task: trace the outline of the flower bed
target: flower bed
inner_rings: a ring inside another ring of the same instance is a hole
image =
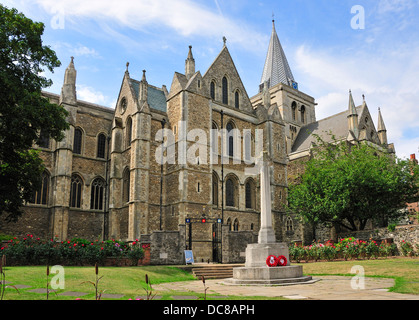
[[[314,242],[308,246],[304,246],[296,244],[290,246],[289,249],[290,257],[294,262],[307,261],[305,262],[312,261],[325,260],[330,261],[337,260],[364,259],[368,259],[382,257],[387,257],[395,255],[397,251],[397,248],[395,244],[382,242],[380,245],[374,240],[370,239],[369,241],[359,240],[352,237],[342,239],[337,243],[330,241],[323,244]]]
[[[8,265],[52,265],[56,264],[63,265],[94,265],[97,263],[103,265],[108,264],[111,257],[115,265],[120,265],[121,259],[124,259],[124,265],[129,261],[131,265],[137,265],[139,260],[144,257],[144,253],[143,249],[137,241],[130,244],[112,239],[107,241],[89,241],[85,239],[75,239],[64,241],[55,241],[54,239],[44,240],[37,238],[30,234],[20,239],[14,238],[2,244],[0,248],[0,256],[6,255]]]

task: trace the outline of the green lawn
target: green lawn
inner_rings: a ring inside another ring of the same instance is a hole
[[[156,284],[166,282],[172,282],[194,280],[192,275],[180,269],[174,267],[158,266],[148,266],[144,267],[99,267],[98,277],[102,277],[99,281],[98,290],[106,294],[124,294],[124,300],[133,299],[138,296],[146,296],[146,289],[145,275],[147,274],[152,284]],[[46,288],[47,283],[46,266],[16,267],[6,267],[6,281],[11,282],[10,286],[24,284],[32,287],[25,289],[19,289],[19,293],[13,288],[6,288],[4,300],[46,300],[46,294],[32,293],[27,291],[39,288]],[[95,300],[95,288],[91,282],[96,282],[95,267],[64,267],[65,278],[65,290],[61,289],[57,290],[57,294],[68,291],[83,292],[90,293],[80,298],[88,300]],[[50,293],[49,300],[74,300],[76,297],[57,296],[53,293]],[[49,280],[52,281],[55,274],[50,273]]]
[[[361,260],[301,263],[304,267],[304,273],[310,275],[344,275],[351,276],[350,270],[355,265],[360,265],[364,267],[366,276],[394,278],[397,284],[390,290],[401,293],[419,294],[419,258],[395,258],[393,259]],[[195,279],[192,275],[178,268],[165,266],[148,266],[144,267],[99,267],[99,290],[106,294],[124,294],[123,300],[133,299],[138,296],[144,296],[146,292],[145,274],[147,274],[152,284],[193,280]],[[47,279],[45,266],[17,267],[5,267],[6,281],[10,281],[14,285],[28,285],[32,288],[19,289],[19,294],[14,288],[6,288],[3,300],[46,300],[46,294],[28,292],[29,290],[46,288]],[[95,288],[90,282],[94,282],[96,278],[94,267],[64,267],[65,277],[65,290],[58,290],[57,294],[67,291],[84,292],[90,293],[81,299],[95,300]],[[200,292],[190,293],[156,292],[164,300],[171,299],[172,294],[181,295],[193,295],[202,298],[204,289]],[[57,296],[51,292],[49,300],[74,300],[76,297]],[[55,274],[51,273],[48,280],[52,281]],[[247,297],[251,299],[263,299],[263,297]],[[228,297],[232,299],[244,299],[239,297]]]
[[[412,294],[419,294],[419,258],[398,257],[398,258],[363,260],[359,260],[307,263],[300,263],[303,267],[304,273],[308,275],[341,275],[354,276],[350,273],[352,266],[359,265],[364,268],[366,276],[373,277],[395,278],[395,286],[390,290],[394,292]]]

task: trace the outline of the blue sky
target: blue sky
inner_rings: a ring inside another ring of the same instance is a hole
[[[356,104],[361,104],[364,93],[373,118],[377,119],[380,106],[387,127],[389,140],[395,143],[397,156],[405,158],[414,153],[419,154],[419,0],[278,0],[274,1],[226,0],[88,0],[0,0],[3,5],[16,8],[30,18],[45,23],[44,42],[55,50],[63,65],[52,74],[47,74],[55,83],[48,91],[59,93],[70,56],[74,56],[78,73],[77,84],[78,99],[84,100],[114,108],[128,60],[131,77],[140,79],[143,69],[147,70],[148,83],[161,87],[164,83],[169,89],[175,71],[183,72],[189,45],[192,45],[197,69],[204,73],[222,49],[224,35],[227,39],[227,45],[250,97],[257,93],[272,28],[272,13],[275,17],[276,29],[300,89],[315,98],[318,104],[316,111],[317,120],[345,110],[348,103],[348,90],[352,90]],[[365,29],[354,29],[351,23],[358,13],[350,13],[353,6],[362,6],[365,14]]]

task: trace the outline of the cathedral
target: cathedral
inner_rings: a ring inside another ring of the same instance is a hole
[[[270,162],[271,205],[274,230],[278,241],[307,241],[309,236],[297,218],[285,212],[288,182],[302,169],[299,163],[310,157],[314,140],[313,133],[320,134],[330,131],[339,139],[350,142],[366,140],[394,154],[394,146],[388,143],[385,125],[380,111],[376,129],[365,100],[357,107],[350,92],[348,106],[343,106],[340,113],[321,120],[316,119],[316,103],[314,98],[299,90],[278,37],[274,23],[258,94],[249,98],[224,39],[223,47],[209,68],[203,73],[197,70],[191,46],[185,53],[185,74],[175,72],[170,88],[151,85],[144,70],[141,80],[130,77],[128,62],[122,81],[115,109],[78,100],[76,88],[76,64],[72,58],[66,71],[60,95],[43,91],[43,96],[67,109],[70,127],[61,142],[45,139],[33,148],[39,150],[46,168],[42,186],[25,206],[23,215],[18,224],[10,224],[0,221],[0,229],[3,233],[14,234],[33,233],[40,237],[54,237],[61,240],[74,238],[134,240],[157,231],[175,232],[184,226],[186,247],[199,253],[199,258],[217,261],[219,247],[223,245],[220,235],[221,230],[258,235],[260,223],[260,190],[259,175],[253,171],[257,157],[263,152],[267,154]]]

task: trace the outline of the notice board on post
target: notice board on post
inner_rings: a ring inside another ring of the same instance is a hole
[[[185,263],[188,264],[193,264],[194,262],[193,254],[192,250],[184,250],[185,256]]]

